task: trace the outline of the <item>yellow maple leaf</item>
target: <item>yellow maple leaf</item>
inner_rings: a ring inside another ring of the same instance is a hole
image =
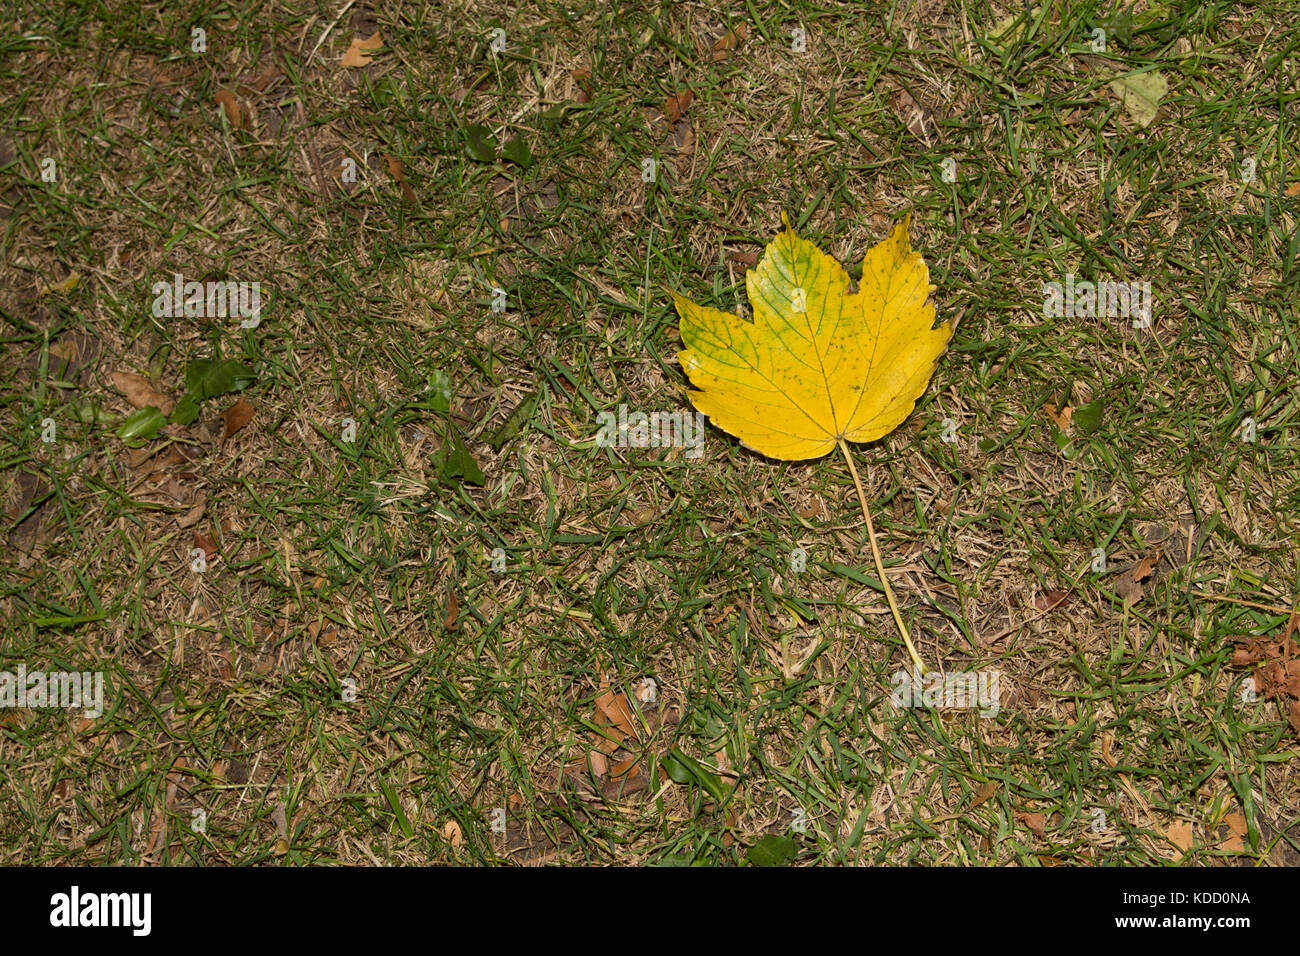
[[[783,214],[786,229],[769,244],[760,263],[745,275],[754,320],[699,305],[673,292],[685,346],[677,357],[696,390],[688,393],[693,406],[753,450],[782,461],[818,458],[834,449],[841,439],[863,444],[887,435],[907,417],[925,388],[952,332],[947,324],[934,329],[935,310],[926,300],[933,289],[924,259],[910,247],[906,221],[866,254],[859,291],[849,294],[850,278],[838,262],[807,240],[798,237]]]
[[[685,347],[677,357],[695,390],[687,393],[694,406],[748,447],[771,458],[792,461],[818,458],[839,446],[852,472],[882,585],[913,661],[924,670],[889,589],[864,492],[846,442],[865,443],[886,436],[905,420],[924,391],[953,331],[948,323],[934,327],[935,309],[926,301],[933,290],[925,261],[910,245],[907,219],[867,253],[858,290],[850,294],[850,277],[835,259],[797,236],[783,212],[784,230],[769,244],[756,268],[747,271],[745,282],[754,320],[697,304],[672,291]]]

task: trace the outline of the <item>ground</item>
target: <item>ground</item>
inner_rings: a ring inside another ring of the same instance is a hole
[[[125,0],[11,8],[1,51],[0,187],[4,538],[0,671],[102,672],[104,712],[34,705],[0,710],[0,862],[36,864],[518,863],[1248,865],[1300,862],[1300,785],[1291,697],[1261,670],[1286,641],[1243,655],[1234,639],[1284,632],[1297,586],[1297,173],[1295,13],[1284,4],[914,3],[561,4],[153,3]],[[930,664],[998,680],[997,706],[895,706],[890,697],[908,658],[883,598],[850,474],[838,455],[796,464],[762,458],[711,424],[695,449],[598,444],[601,412],[690,412],[672,290],[721,310],[746,306],[744,275],[781,228],[781,215],[859,277],[863,255],[906,216],[953,337],[914,413],[891,436],[853,449],[903,616]],[[183,281],[260,283],[265,302],[256,320],[155,309],[156,288]],[[1150,318],[1051,303],[1050,289],[1090,280],[1150,284]],[[186,382],[215,359],[232,363],[210,388]],[[198,417],[160,425],[188,391]]]

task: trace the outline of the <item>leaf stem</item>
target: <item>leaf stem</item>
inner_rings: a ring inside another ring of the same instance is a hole
[[[865,520],[874,561],[883,589],[900,633],[913,662],[920,673],[925,674],[927,670],[911,639],[887,579],[864,490],[848,446],[842,437],[837,442],[848,466],[856,488],[863,516]]]

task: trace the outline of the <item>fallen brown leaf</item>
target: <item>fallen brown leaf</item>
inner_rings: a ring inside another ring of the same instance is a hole
[[[177,519],[177,526],[182,529],[191,527],[199,521],[205,510],[205,502],[200,502],[184,514]]]
[[[695,137],[691,124],[684,120],[675,124],[672,131],[672,141],[679,153],[688,154],[694,149]]]
[[[1042,407],[1047,414],[1061,431],[1067,431],[1071,423],[1074,408],[1068,405],[1058,410],[1057,406],[1051,403],[1044,403]]]
[[[188,768],[188,764],[185,756],[178,756],[171,769],[167,772],[166,779],[165,804],[169,810],[175,810],[177,803],[177,796],[181,781]]]
[[[398,182],[406,199],[413,203],[417,202],[416,194],[405,177],[405,164],[398,158],[390,154],[385,154],[385,160],[389,174]]]
[[[234,404],[221,413],[224,424],[223,442],[243,428],[251,421],[255,413],[255,408],[250,402],[241,398]]]
[[[221,651],[216,654],[218,677],[223,680],[228,680],[233,679],[235,672],[232,654],[230,650],[226,649]]]
[[[463,836],[461,828],[457,821],[452,820],[445,825],[442,832],[444,837],[450,844],[452,848],[456,848],[460,847],[463,841]]]
[[[1045,814],[1033,812],[1015,812],[1014,818],[1025,825],[1032,833],[1041,838],[1046,838],[1046,833],[1045,827],[1046,821]]]
[[[270,84],[283,76],[275,66],[268,66],[255,76],[244,78],[244,84],[254,92],[259,93],[264,92]]]
[[[291,848],[288,839],[288,826],[287,817],[284,805],[280,804],[275,807],[270,815],[275,828],[277,836],[273,850],[276,855],[285,855]]]
[[[1237,645],[1232,658],[1233,665],[1239,667],[1257,664],[1262,665],[1253,673],[1259,693],[1264,699],[1275,701],[1295,733],[1300,734],[1300,645],[1291,637],[1300,627],[1300,610],[1292,613],[1283,631],[1275,637],[1267,635],[1261,636],[1238,635],[1230,639]]]
[[[913,135],[928,145],[933,145],[933,130],[937,130],[937,125],[932,111],[921,104],[905,89],[898,88],[891,98],[891,105],[895,113]]]
[[[625,694],[607,691],[596,699],[595,705],[598,715],[604,715],[620,733],[622,739],[630,738],[637,739],[635,719],[632,710]]]
[[[999,782],[995,780],[990,780],[979,788],[973,795],[972,801],[967,809],[970,810],[976,808],[989,800],[997,790],[999,786]]]
[[[149,839],[144,850],[144,855],[148,856],[161,846],[164,837],[166,820],[165,808],[160,808],[155,817],[151,826]]]
[[[377,31],[371,37],[363,39],[359,36],[354,37],[342,60],[342,65],[346,67],[355,68],[368,66],[372,61],[372,56],[375,51],[382,47],[383,43],[381,32]]]
[[[747,25],[742,23],[719,38],[713,43],[711,56],[714,63],[726,60],[730,55],[745,39],[748,29]]]
[[[1227,826],[1227,834],[1217,847],[1224,852],[1236,853],[1245,852],[1246,846],[1245,840],[1248,831],[1247,822],[1243,814],[1236,812],[1226,814],[1222,822]]]
[[[321,646],[330,646],[338,639],[338,628],[332,623],[323,623],[319,621],[314,621],[308,624],[309,636]]]
[[[457,631],[459,624],[459,603],[457,595],[454,589],[449,589],[444,621],[444,627],[449,631]]]
[[[726,257],[728,261],[738,266],[742,266],[748,269],[756,267],[758,260],[758,250],[752,250],[729,252]]]
[[[215,94],[214,99],[222,106],[230,126],[234,129],[245,129],[245,115],[234,93],[226,89],[219,89]]]
[[[193,547],[203,549],[206,561],[211,561],[216,555],[218,550],[217,545],[211,537],[201,532],[193,532]]]
[[[600,792],[606,800],[617,802],[625,798],[647,789],[649,785],[649,775],[642,769],[638,767],[621,776],[608,778],[600,783]]]
[[[590,67],[580,67],[570,71],[570,76],[579,88],[575,98],[577,103],[584,104],[589,102],[592,98],[591,71]]]
[[[1048,611],[1067,604],[1071,598],[1071,592],[1060,590],[1049,590],[1036,594],[1034,601],[1035,607],[1040,611]]]
[[[666,98],[663,110],[670,124],[674,124],[682,117],[693,101],[694,93],[688,87]]]
[[[1144,597],[1145,592],[1143,584],[1152,577],[1155,567],[1161,556],[1162,552],[1157,550],[1148,554],[1139,562],[1119,575],[1115,583],[1115,592],[1124,600],[1129,603],[1136,603]]]
[[[635,771],[640,761],[640,756],[633,755],[617,763],[611,767],[608,773],[610,778],[616,780],[626,776]]]
[[[1185,854],[1192,848],[1194,841],[1193,827],[1190,822],[1180,821],[1169,826],[1165,832],[1165,837]]]
[[[1141,582],[1151,575],[1160,556],[1160,552],[1156,551],[1145,556],[1138,564],[1134,570],[1132,575],[1134,580]]]
[[[1116,767],[1118,762],[1112,752],[1114,737],[1113,733],[1108,732],[1102,737],[1101,748],[1101,756],[1103,760],[1109,767]]]
[[[169,414],[174,406],[174,401],[167,395],[154,389],[145,377],[134,373],[119,371],[111,373],[111,379],[115,387],[125,395],[129,403],[137,409],[152,406],[156,407],[165,414]]]

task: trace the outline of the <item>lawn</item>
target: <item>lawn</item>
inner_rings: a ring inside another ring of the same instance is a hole
[[[1288,3],[823,3],[221,3],[76,0],[18,7],[0,44],[1,487],[6,507],[0,581],[0,673],[101,674],[103,707],[0,706],[0,863],[52,865],[518,864],[1259,866],[1300,864],[1300,704],[1285,679],[1300,570],[1300,311],[1299,39]],[[860,279],[864,254],[906,219],[952,338],[916,408],[894,433],[852,449],[901,615],[926,663],[995,697],[897,703],[909,658],[882,590],[852,478],[841,457],[776,462],[694,417],[671,290],[709,307],[751,315],[744,279],[782,228],[782,216]]]

